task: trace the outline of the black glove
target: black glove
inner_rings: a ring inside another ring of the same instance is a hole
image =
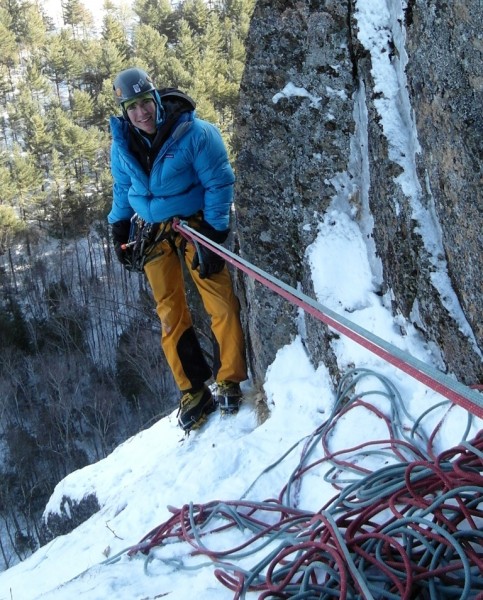
[[[115,252],[118,259],[123,265],[127,267],[131,266],[131,252],[129,248],[123,248],[124,245],[128,243],[131,224],[130,220],[124,220],[113,223],[111,229]]]
[[[197,251],[190,266],[194,270],[199,267],[199,275],[201,279],[208,278],[212,275],[220,272],[224,269],[225,262],[223,258],[200,243],[197,243]],[[228,236],[230,230],[217,230],[203,220],[197,229],[201,234],[218,244],[222,244]]]

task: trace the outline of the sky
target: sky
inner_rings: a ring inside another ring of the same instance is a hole
[[[436,455],[474,437],[482,430],[482,419],[471,418],[463,408],[443,402],[444,398],[342,335],[331,343],[341,370],[349,375],[355,365],[358,374],[353,395],[334,392],[325,365],[312,366],[304,347],[305,330],[300,318],[298,335],[279,351],[267,371],[264,386],[270,416],[261,424],[257,421],[257,392],[248,381],[243,384],[245,399],[237,416],[212,415],[203,427],[186,437],[177,425],[176,411],[125,442],[105,459],[73,473],[57,485],[45,512],[59,512],[65,495],[76,501],[95,493],[101,509],[71,533],[54,539],[25,561],[0,574],[0,600],[106,600],[145,600],[165,597],[171,600],[228,600],[237,596],[216,575],[217,568],[231,576],[240,569],[247,574],[264,570],[293,537],[274,536],[269,527],[277,520],[263,502],[273,498],[310,519],[296,539],[304,539],[308,527],[325,520],[330,532],[331,520],[324,508],[329,503],[337,508],[343,490],[388,467],[396,478],[401,460],[412,461],[417,454],[427,458],[429,449]],[[316,241],[306,250],[317,301],[429,365],[441,367],[437,349],[423,340],[413,323],[392,315],[390,298],[378,295],[381,267],[367,236],[373,225],[366,201],[369,185],[364,168],[356,174],[355,158],[349,167],[362,183],[363,218],[356,223],[349,200],[351,193],[348,173],[341,173],[332,181],[335,191],[331,206],[319,223]],[[373,77],[382,94],[378,108],[393,159],[404,167],[398,181],[410,199],[429,252],[436,257],[440,242],[430,215],[420,207],[414,157],[419,150],[404,79],[405,49],[397,1],[355,2],[360,38],[373,58]],[[153,530],[168,521],[183,506],[204,504],[206,512],[213,515],[206,535],[189,543],[174,535],[146,554],[126,552]],[[435,284],[448,301],[448,308],[469,336],[469,329],[448,281],[445,264],[435,260]],[[302,89],[296,81],[289,81],[271,101],[276,102],[285,94],[318,103],[311,90]],[[388,27],[394,31],[401,62],[392,64],[381,51]],[[242,503],[259,508],[258,530],[264,534],[253,539]],[[243,526],[220,527],[233,521],[218,516],[228,504]],[[346,464],[337,469],[327,457],[327,446],[332,453],[340,451]],[[407,446],[401,455],[385,441],[391,436]],[[364,135],[363,109],[354,114],[359,137]],[[249,591],[237,597],[258,598],[260,593]],[[294,479],[295,471],[305,466],[303,477]],[[204,550],[193,554],[193,544]],[[233,550],[246,543],[245,552]],[[384,415],[393,423],[388,427]]]

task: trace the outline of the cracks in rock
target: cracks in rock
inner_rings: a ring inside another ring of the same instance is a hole
[[[407,5],[405,12],[405,25],[406,27],[410,27],[413,23],[413,10],[416,3],[416,0],[408,0]]]
[[[352,24],[354,9],[354,0],[348,0],[347,22],[348,36],[348,43],[349,53],[352,65],[352,76],[355,82],[359,81],[358,80],[358,58],[357,54],[355,50],[355,44],[353,39],[352,28]]]

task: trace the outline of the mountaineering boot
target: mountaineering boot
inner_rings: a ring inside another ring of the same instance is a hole
[[[226,380],[226,381],[217,382],[216,401],[222,414],[234,414],[238,412],[242,397],[242,393],[239,384],[237,383]]]
[[[178,413],[178,425],[186,432],[199,428],[206,420],[206,416],[213,412],[216,408],[211,392],[207,386],[203,386],[203,388],[195,391],[193,390],[185,392],[180,400],[180,405]]]

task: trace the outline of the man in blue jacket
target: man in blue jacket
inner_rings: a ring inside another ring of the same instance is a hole
[[[138,68],[131,68],[118,73],[113,86],[115,97],[123,116],[111,117],[110,123],[112,136],[111,167],[114,182],[112,208],[108,216],[117,257],[129,269],[144,270],[152,290],[162,327],[162,346],[181,394],[178,423],[186,431],[199,427],[218,404],[223,412],[236,413],[242,396],[239,383],[247,378],[243,336],[239,314],[239,303],[234,293],[229,272],[223,259],[205,247],[187,243],[171,226],[174,217],[182,218],[204,235],[217,243],[223,243],[229,234],[229,219],[233,195],[234,176],[221,135],[215,126],[196,117],[194,100],[176,88],[156,89],[147,73]],[[210,367],[206,361],[195,333],[186,298],[180,257],[184,260],[210,317],[215,349],[215,364]],[[206,383],[212,376],[217,383],[215,399]]]

